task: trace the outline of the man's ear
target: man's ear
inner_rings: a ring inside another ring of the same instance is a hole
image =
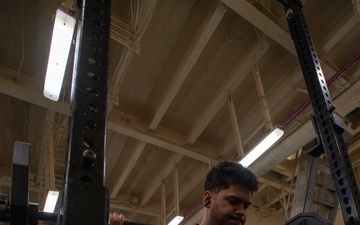
[[[203,202],[205,207],[208,208],[209,208],[211,203],[212,193],[208,191],[205,191],[203,195]]]

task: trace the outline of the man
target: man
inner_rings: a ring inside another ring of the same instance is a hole
[[[248,169],[243,167],[241,164],[233,162],[224,161],[221,162],[210,170],[206,177],[204,188],[203,200],[205,208],[205,211],[203,219],[200,225],[244,225],[246,221],[246,211],[251,204],[253,193],[258,190],[258,182],[256,176]]]
[[[258,182],[256,177],[250,170],[235,162],[223,161],[211,169],[207,174],[204,187],[203,200],[205,208],[205,213],[202,221],[199,225],[244,225],[246,221],[246,211],[251,204],[253,193],[258,190]],[[111,225],[116,224],[122,225],[125,218],[116,214],[111,217]]]

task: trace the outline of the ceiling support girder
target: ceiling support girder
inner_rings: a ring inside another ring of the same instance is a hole
[[[274,128],[270,112],[267,102],[266,97],[261,78],[260,72],[258,67],[254,62],[252,65],[252,70],[256,86],[256,87],[260,101],[260,103],[264,119],[265,124],[268,131],[272,130]]]
[[[229,110],[232,127],[233,127],[234,137],[238,153],[238,159],[240,159],[244,157],[244,150],[242,141],[241,137],[238,123],[236,113],[234,104],[232,98],[231,94],[229,93],[227,97],[228,108]]]

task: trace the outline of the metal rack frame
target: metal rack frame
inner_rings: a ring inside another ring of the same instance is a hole
[[[278,0],[284,7],[291,36],[293,40],[311,101],[313,109],[313,119],[317,133],[319,142],[319,146],[316,151],[320,150],[326,154],[331,174],[338,199],[342,211],[345,224],[350,225],[360,224],[359,215],[360,205],[359,192],[343,136],[344,129],[339,126],[333,113],[335,109],[327,85],[313,42],[309,33],[306,21],[302,9],[302,4],[300,0]]]

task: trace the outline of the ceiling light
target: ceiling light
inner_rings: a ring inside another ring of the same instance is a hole
[[[177,216],[167,225],[177,225],[185,218],[183,216]]]
[[[271,131],[262,141],[245,156],[239,163],[243,165],[245,167],[247,167],[252,163],[266,151],[277,141],[281,138],[284,133],[285,132],[281,129],[277,127]]]
[[[52,37],[50,50],[43,93],[45,97],[49,98],[49,99],[54,101],[58,101],[60,93],[68,57],[70,49],[74,31],[76,20],[72,17],[61,10],[57,8],[55,19]]]
[[[47,196],[45,204],[43,211],[46,212],[48,212],[53,213],[59,196],[59,191],[53,191],[49,190]]]

